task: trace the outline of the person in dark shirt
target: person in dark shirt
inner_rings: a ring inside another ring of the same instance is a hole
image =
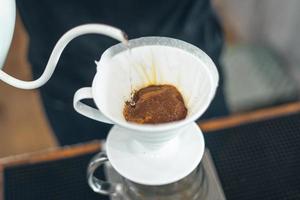
[[[222,30],[209,0],[166,0],[162,1],[156,0],[92,0],[86,1],[62,0],[58,1],[48,0],[17,0],[17,4],[21,17],[30,37],[29,50],[29,60],[32,66],[33,78],[38,78],[43,72],[54,45],[63,34],[73,27],[87,23],[103,23],[117,27],[125,31],[131,39],[146,36],[162,36],[171,37],[183,40],[199,47],[211,57],[219,69],[221,81],[215,99],[201,119],[205,119],[228,114],[223,92],[223,83],[219,60],[223,44]],[[116,43],[116,41],[97,35],[86,35],[73,40],[64,50],[54,74],[47,84],[40,89],[43,104],[50,123],[58,140],[61,145],[67,145],[97,139],[104,139],[112,125],[106,124],[91,120],[75,112],[72,106],[73,95],[77,89],[90,85],[97,70],[94,61],[99,59],[104,50]]]

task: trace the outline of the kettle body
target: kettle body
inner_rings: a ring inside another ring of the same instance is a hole
[[[12,39],[15,25],[16,11],[16,5],[15,0],[1,0],[0,7],[0,70],[3,66],[6,58]]]

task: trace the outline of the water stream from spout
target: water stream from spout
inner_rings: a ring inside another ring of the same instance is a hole
[[[128,60],[130,63],[129,75],[130,89],[130,98],[128,102],[131,106],[135,106],[136,102],[134,100],[134,96],[135,92],[133,84],[133,67],[135,66],[133,62],[134,62],[134,58],[132,52],[132,48],[129,42],[125,43],[123,41],[123,43],[126,47],[126,52],[128,56]],[[128,39],[127,36],[126,38]]]

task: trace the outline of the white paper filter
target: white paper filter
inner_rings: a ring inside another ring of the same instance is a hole
[[[119,44],[107,50],[103,55],[98,65],[98,71],[101,80],[97,81],[99,91],[101,98],[96,99],[98,105],[100,105],[100,110],[112,119],[119,121],[125,121],[123,114],[124,103],[129,100],[133,90],[138,90],[149,85],[164,84],[169,84],[175,86],[181,93],[184,99],[188,112],[187,119],[191,117],[196,119],[206,110],[214,95],[218,84],[218,73],[214,64],[208,56],[202,51],[194,46],[182,41],[170,38],[152,37],[134,39],[129,41],[130,51],[123,44]]]

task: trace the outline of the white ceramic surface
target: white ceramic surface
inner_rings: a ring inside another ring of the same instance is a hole
[[[196,47],[183,41],[175,39],[162,37],[145,37],[129,41],[130,51],[122,44],[115,45],[104,52],[99,62],[97,62],[97,72],[94,78],[89,97],[85,96],[80,89],[75,95],[74,102],[74,108],[80,113],[86,116],[99,121],[112,123],[132,130],[134,138],[139,140],[143,143],[148,143],[149,148],[156,148],[176,136],[177,130],[182,127],[194,121],[202,115],[208,107],[214,96],[218,83],[218,72],[212,60],[202,51]],[[124,118],[123,113],[123,109],[125,101],[129,100],[132,89],[134,90],[139,89],[150,84],[171,84],[177,87],[182,94],[188,109],[188,115],[186,119],[180,121],[155,125],[143,125],[127,122]],[[84,105],[79,101],[86,98],[93,98],[99,110]]]
[[[13,35],[13,34],[15,23],[16,9],[15,0],[1,0],[0,3],[0,69],[2,68],[8,52]]]
[[[215,94],[218,83],[218,72],[213,62],[203,51],[196,47],[183,41],[175,39],[162,37],[146,37],[137,39],[130,40],[129,45],[131,48],[130,54],[124,45],[120,44],[112,47],[105,51],[97,65],[97,73],[94,79],[92,87],[92,93],[95,102],[100,110],[107,118],[115,123],[124,127],[136,130],[153,132],[164,131],[177,128],[194,121],[205,112]],[[155,125],[146,125],[142,126],[125,121],[123,114],[124,101],[130,100],[131,89],[136,90],[151,84],[170,84],[176,86],[182,94],[188,109],[188,115],[186,119],[178,122]]]
[[[117,126],[113,127],[108,136],[106,144],[106,151],[110,162],[116,171],[117,171],[124,177],[134,182],[147,185],[161,185],[175,182],[185,177],[194,170],[201,160],[204,152],[204,140],[203,135],[196,123],[192,123],[188,126],[186,126],[184,130],[171,142],[157,152],[147,152],[147,148],[145,148],[138,142],[132,139],[130,130]]]

